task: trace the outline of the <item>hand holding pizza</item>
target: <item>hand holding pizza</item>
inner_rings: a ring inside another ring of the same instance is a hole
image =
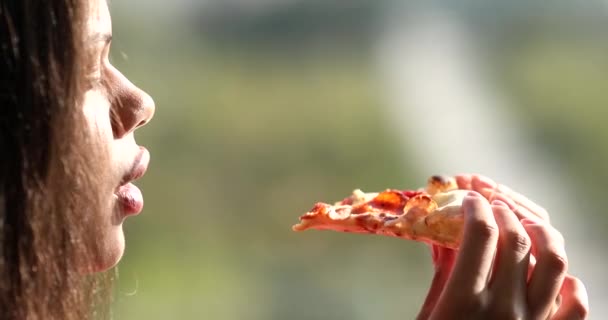
[[[433,176],[428,179],[426,187],[414,190],[388,189],[378,192],[364,192],[358,189],[342,200],[334,203],[318,202],[307,212],[300,216],[299,223],[292,227],[293,231],[320,230],[387,236],[427,243],[432,247],[435,273],[430,290],[418,318],[423,319],[553,319],[584,319],[588,312],[587,293],[581,281],[567,274],[567,260],[562,235],[549,224],[547,211],[525,197],[484,177],[476,175],[460,175],[455,177]]]
[[[431,244],[435,273],[429,293],[417,319],[492,319],[496,318],[519,319],[584,319],[588,312],[587,294],[581,281],[567,274],[567,261],[562,235],[548,223],[546,211],[524,197],[483,177],[467,175],[456,176],[459,188],[477,191],[469,193],[463,201],[464,221],[464,231],[459,251]],[[491,206],[486,198],[493,199]]]

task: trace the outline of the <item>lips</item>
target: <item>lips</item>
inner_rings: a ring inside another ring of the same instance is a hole
[[[125,215],[136,215],[142,211],[144,203],[142,194],[138,187],[131,183],[131,182],[140,178],[145,174],[149,163],[150,157],[148,150],[143,147],[140,147],[140,151],[136,157],[130,170],[124,175],[120,186],[116,189],[115,194],[118,200],[120,206]]]
[[[115,194],[117,197],[123,212],[127,215],[135,215],[141,212],[144,204],[143,199],[143,195],[138,187],[131,183],[127,183],[127,184],[119,187]]]
[[[150,159],[150,155],[147,149],[143,147],[140,147],[140,151],[136,157],[131,168],[123,177],[121,181],[121,185],[123,185],[140,178],[144,175],[147,169]]]

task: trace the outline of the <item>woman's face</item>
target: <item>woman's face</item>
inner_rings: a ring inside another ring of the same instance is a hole
[[[102,232],[98,242],[102,249],[102,255],[95,265],[95,270],[100,271],[110,268],[119,261],[124,251],[124,239],[122,224],[126,217],[137,214],[143,209],[143,199],[140,190],[131,183],[145,173],[150,157],[146,149],[137,145],[134,138],[134,131],[149,122],[154,113],[155,107],[152,98],[133,84],[114,67],[110,64],[109,55],[112,30],[110,14],[106,0],[92,0],[90,4],[90,8],[87,22],[88,28],[86,37],[87,45],[91,47],[93,59],[86,69],[88,85],[84,98],[84,111],[94,135],[100,137],[102,146],[109,154],[108,172],[103,175],[109,177],[113,190],[107,190],[107,198],[112,208],[104,212]]]

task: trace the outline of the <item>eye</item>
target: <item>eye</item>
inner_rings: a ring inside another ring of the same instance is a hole
[[[96,67],[90,68],[87,70],[86,81],[87,87],[90,89],[100,88],[103,87],[103,78],[101,69],[98,64]]]

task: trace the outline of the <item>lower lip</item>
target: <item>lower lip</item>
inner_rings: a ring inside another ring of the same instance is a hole
[[[138,214],[142,211],[144,203],[142,194],[139,188],[132,184],[133,183],[129,183],[120,187],[119,187],[115,194],[116,194],[119,203],[123,211],[127,215],[134,215]]]

